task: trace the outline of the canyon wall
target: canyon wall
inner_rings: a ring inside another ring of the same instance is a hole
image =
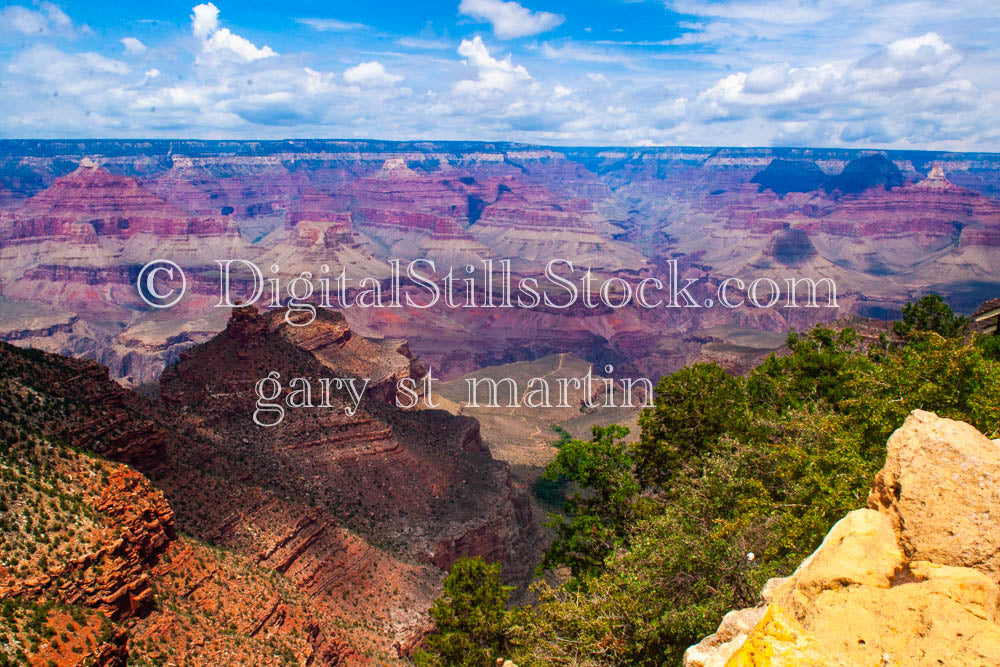
[[[835,318],[846,311],[886,318],[915,296],[935,289],[966,311],[1000,288],[994,269],[1000,249],[1000,157],[995,154],[824,149],[679,148],[544,148],[502,143],[302,141],[246,142],[172,141],[4,141],[0,143],[0,187],[13,194],[0,202],[0,338],[99,361],[128,386],[148,384],[185,349],[223,330],[229,313],[219,307],[218,259],[250,259],[284,285],[302,272],[347,272],[355,296],[362,276],[389,287],[389,259],[428,259],[464,278],[465,265],[509,259],[513,280],[540,276],[548,259],[573,261],[577,279],[589,267],[598,279],[670,281],[670,259],[683,277],[700,279],[692,292],[699,307],[642,308],[633,301],[623,308],[482,308],[486,295],[477,286],[476,308],[346,308],[343,315],[361,336],[409,340],[411,350],[442,377],[453,378],[482,367],[566,352],[654,378],[698,357],[711,329],[720,343],[729,329],[781,331]],[[753,279],[828,278],[836,282],[839,308],[703,307],[727,277]],[[134,285],[141,265],[158,257],[173,260],[185,270],[189,292],[169,311],[155,311],[140,300]],[[23,324],[25,306],[34,313],[32,327]],[[403,282],[418,302],[427,294]],[[557,304],[566,293],[549,288]]]

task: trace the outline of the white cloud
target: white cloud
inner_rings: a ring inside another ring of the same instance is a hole
[[[403,76],[389,74],[381,63],[376,61],[362,63],[345,71],[343,77],[348,83],[363,86],[390,86],[403,81]]]
[[[428,39],[420,38],[404,37],[396,40],[397,44],[403,47],[412,49],[429,50],[445,50],[453,47],[453,43],[445,39]]]
[[[126,37],[120,40],[124,47],[126,52],[131,55],[138,55],[147,51],[147,47],[139,39],[132,37]]]
[[[318,31],[346,32],[366,29],[368,27],[361,23],[347,22],[330,18],[295,18],[296,22]]]
[[[471,40],[462,40],[458,48],[458,53],[465,58],[467,63],[476,69],[478,74],[478,79],[460,81],[455,87],[456,93],[478,95],[486,93],[511,93],[524,82],[531,81],[532,77],[522,65],[514,66],[509,53],[502,61],[492,57],[479,35]]]
[[[459,13],[487,22],[492,25],[495,36],[501,39],[508,39],[533,35],[553,29],[566,21],[564,16],[544,11],[531,11],[515,1],[495,0],[460,0]]]
[[[867,56],[853,62],[834,62],[805,67],[792,67],[786,62],[755,67],[749,72],[739,72],[723,77],[701,95],[701,101],[708,115],[714,118],[740,116],[747,107],[782,109],[782,113],[794,112],[796,107],[819,104],[831,108],[837,104],[861,106],[869,99],[868,94],[895,96],[944,82],[961,61],[961,55],[935,33],[897,40]]]
[[[964,124],[965,137],[981,131],[972,117],[988,118],[991,111],[978,105],[980,93],[972,82],[954,75],[963,55],[934,32],[900,39],[853,61],[837,61],[795,68],[786,62],[758,66],[747,72],[737,72],[724,77],[698,95],[687,118],[697,124],[725,121],[734,129],[749,124],[765,130],[765,143],[804,145],[822,143],[887,146],[946,141],[964,135],[955,127]]]
[[[265,46],[258,48],[247,39],[233,33],[226,28],[221,28],[212,33],[211,37],[205,42],[205,50],[220,53],[231,53],[248,62],[277,55],[270,47]]]
[[[20,32],[28,35],[45,34],[48,30],[48,22],[42,13],[31,10],[21,6],[9,6],[0,11],[0,24],[8,30]]]
[[[66,13],[56,5],[50,2],[43,2],[38,5],[38,11],[17,5],[11,5],[0,10],[0,30],[22,33],[26,35],[40,36],[56,33],[69,34],[73,32],[72,21]]]
[[[797,0],[772,0],[768,2],[755,1],[751,2],[742,1],[730,2],[704,2],[696,0],[678,0],[670,3],[671,9],[677,13],[700,16],[709,16],[740,21],[751,21],[787,25],[811,24],[828,19],[831,15],[831,7],[836,3],[810,3]]]
[[[68,97],[105,91],[118,85],[122,77],[131,71],[126,63],[91,52],[69,54],[47,45],[37,45],[18,54],[6,68],[8,74],[17,78],[22,87],[29,86],[34,89],[44,91],[40,101],[42,105],[51,106],[51,100],[59,96]],[[13,93],[20,86],[13,86],[8,89]]]
[[[545,58],[565,62],[571,61],[601,63],[630,63],[633,59],[627,55],[602,49],[596,49],[567,42],[560,45],[554,45],[546,42],[541,45],[541,53]]]
[[[764,94],[773,92],[786,86],[788,81],[790,65],[786,62],[756,67],[747,74],[744,84],[744,90],[749,93]]]
[[[258,47],[245,38],[232,32],[227,28],[218,28],[219,10],[212,2],[196,5],[191,16],[193,35],[203,41],[203,52],[219,56],[234,56],[238,59],[249,62],[278,55],[268,46]]]
[[[212,2],[196,5],[191,16],[192,24],[192,31],[195,37],[203,40],[208,38],[211,33],[217,29],[218,23],[219,10]]]
[[[930,32],[921,36],[898,40],[853,65],[848,76],[862,89],[866,90],[930,85],[940,81],[950,74],[962,61],[962,56],[936,33]]]

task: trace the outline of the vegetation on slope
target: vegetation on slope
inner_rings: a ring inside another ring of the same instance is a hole
[[[559,586],[540,579],[534,586],[539,602],[504,612],[502,629],[478,623],[442,628],[425,646],[437,664],[488,664],[500,654],[522,665],[678,665],[686,648],[714,630],[725,611],[756,604],[761,586],[771,577],[788,575],[820,542],[833,523],[846,512],[864,505],[874,474],[884,462],[886,439],[911,410],[919,408],[964,421],[995,438],[1000,430],[1000,367],[995,336],[967,338],[967,322],[951,313],[938,298],[928,297],[909,306],[894,338],[864,339],[851,328],[816,327],[804,335],[790,334],[786,356],[772,356],[745,377],[732,377],[713,364],[696,364],[664,378],[657,387],[655,405],[641,415],[641,440],[633,447],[625,446],[623,427],[595,428],[591,441],[564,441],[546,477],[574,482],[579,491],[565,502],[565,515],[552,518],[555,538],[543,564],[547,568],[567,568],[570,578]],[[478,645],[480,661],[455,661],[442,649],[441,633],[449,633],[449,644]],[[463,587],[484,573],[460,561],[452,571],[452,586]],[[462,600],[464,618],[487,618],[475,608]],[[435,608],[442,618],[454,599],[445,594]],[[496,597],[486,597],[479,601],[495,618]]]
[[[254,664],[301,664],[310,659],[325,660],[322,638],[336,636],[332,622],[315,614],[304,594],[286,576],[260,566],[253,559],[174,534],[172,512],[163,494],[135,470],[70,446],[51,433],[72,430],[76,423],[91,419],[100,436],[112,442],[117,439],[99,405],[86,409],[76,400],[55,394],[44,381],[50,370],[72,368],[77,362],[0,343],[0,665],[151,664],[223,664],[240,655],[239,661]]]

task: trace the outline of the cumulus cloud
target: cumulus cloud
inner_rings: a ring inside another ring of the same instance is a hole
[[[860,89],[873,90],[932,85],[946,78],[962,61],[962,56],[936,33],[930,32],[921,36],[898,40],[855,63],[848,72],[848,76]]]
[[[202,41],[204,53],[224,57],[234,57],[239,60],[249,62],[277,55],[269,46],[258,47],[244,37],[233,33],[227,28],[220,28],[218,24],[219,10],[212,2],[197,5],[193,8],[191,18],[193,35]]]
[[[788,108],[820,104],[829,107],[835,104],[858,105],[866,100],[866,94],[895,95],[942,83],[961,61],[961,56],[935,32],[920,36],[897,40],[869,55],[851,63],[826,63],[818,66],[794,67],[785,62],[755,67],[749,72],[738,72],[722,78],[702,94],[700,99],[707,114],[712,117],[726,117],[740,114],[741,109],[752,107],[777,110],[787,114]]]
[[[377,61],[371,61],[362,63],[345,71],[343,77],[348,83],[363,86],[390,86],[402,81],[404,77],[397,75],[389,74],[381,63]]]
[[[455,92],[462,94],[477,95],[503,93],[511,93],[524,83],[533,79],[523,66],[513,64],[509,53],[502,61],[493,57],[480,37],[476,36],[471,40],[462,40],[458,48],[458,53],[465,58],[467,63],[477,70],[478,78],[460,81],[455,87]]]
[[[496,37],[500,39],[509,39],[533,35],[553,29],[566,21],[564,16],[545,11],[531,11],[515,1],[495,0],[461,0],[459,7],[460,13],[491,24]]]
[[[442,118],[462,118],[462,124],[474,126],[487,136],[518,136],[525,134],[548,137],[569,136],[572,132],[571,124],[590,117],[593,111],[586,100],[586,89],[579,91],[558,81],[543,82],[535,79],[524,66],[514,63],[510,54],[499,57],[493,55],[479,36],[461,42],[457,51],[465,60],[466,65],[475,70],[476,76],[462,80],[455,84],[449,94],[430,106],[429,113]]]
[[[191,16],[193,35],[200,39],[207,39],[209,35],[218,28],[218,22],[219,10],[212,2],[196,5]]]
[[[955,75],[963,56],[936,33],[931,33],[899,39],[855,60],[796,67],[784,62],[758,66],[747,72],[737,72],[723,77],[699,94],[690,109],[692,120],[713,123],[724,121],[736,125],[746,122],[771,127],[770,143],[802,145],[808,141],[855,145],[890,145],[922,137],[921,141],[945,141],[959,113],[987,118],[989,113],[977,107],[978,91],[974,83]],[[965,131],[976,132],[971,125]]]
[[[147,47],[138,39],[134,37],[126,37],[120,40],[123,45],[126,52],[131,55],[138,55],[147,51]]]
[[[248,62],[277,55],[269,46],[264,46],[259,48],[245,38],[233,33],[226,28],[221,28],[212,33],[211,37],[205,43],[205,50],[220,53],[233,54],[243,60]]]

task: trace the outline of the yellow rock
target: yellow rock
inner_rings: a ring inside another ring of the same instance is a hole
[[[887,588],[865,585],[852,585],[823,591],[808,609],[802,622],[773,602],[741,647],[735,651],[726,663],[726,667],[881,666],[940,665],[977,667],[1000,664],[1000,626],[984,616],[995,613],[998,590],[989,578],[974,570],[914,562],[912,576],[929,578]]]
[[[891,584],[894,573],[902,567],[905,561],[903,553],[896,544],[894,533],[888,519],[881,514],[872,510],[863,509],[850,512],[831,529],[818,549],[804,561],[790,578],[772,592],[774,602],[784,607],[801,619],[821,593],[855,585],[888,588]]]
[[[968,425],[916,410],[889,441],[887,459],[869,499],[870,509],[850,512],[830,530],[820,547],[786,580],[771,580],[765,588],[767,608],[739,647],[734,646],[745,631],[730,639],[730,629],[721,627],[715,643],[706,641],[689,650],[685,665],[740,667],[874,667],[939,665],[976,667],[1000,665],[1000,588],[1000,539],[995,512],[1000,503],[1000,447]]]
[[[723,667],[732,654],[743,645],[749,634],[766,611],[764,607],[756,607],[747,609],[731,611],[725,615],[716,632],[703,639],[699,644],[689,647],[684,654],[684,666],[689,667]]]
[[[736,651],[728,661],[725,667],[762,667],[774,665],[799,665],[806,667],[826,664],[820,660],[822,653],[813,640],[790,615],[785,612],[777,605],[771,604],[742,647]]]

